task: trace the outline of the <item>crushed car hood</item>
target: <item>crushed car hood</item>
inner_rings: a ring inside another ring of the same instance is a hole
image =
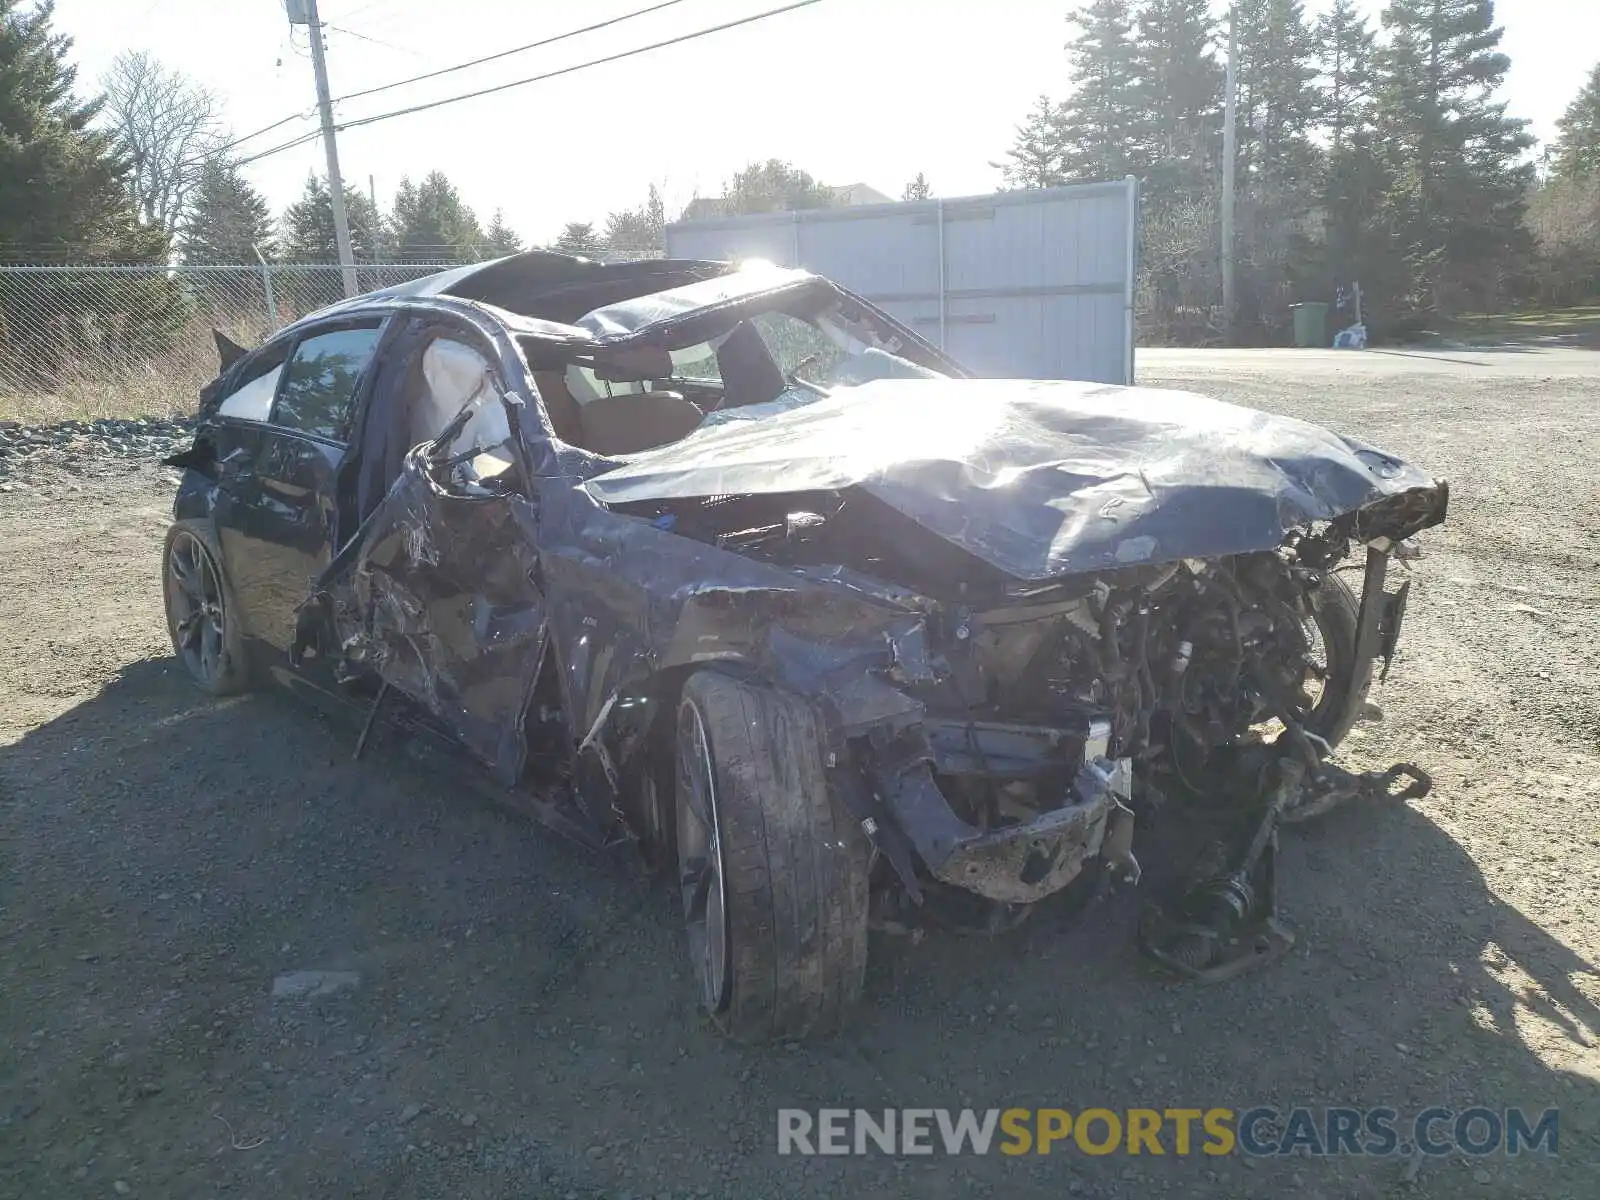
[[[585,484],[599,502],[616,505],[733,495],[862,489],[988,564],[1025,581],[1101,569],[1273,549],[1294,527],[1343,515],[1402,492],[1439,488],[1440,504],[1425,526],[1443,519],[1443,484],[1392,456],[1314,425],[1185,392],[1073,382],[897,379],[839,388],[825,398],[749,420],[734,409],[677,443],[636,456]]]

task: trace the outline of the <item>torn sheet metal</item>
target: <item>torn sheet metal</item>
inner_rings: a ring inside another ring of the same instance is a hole
[[[408,454],[400,477],[358,534],[324,572],[302,612],[331,621],[344,671],[366,669],[421,703],[507,786],[521,774],[526,751],[522,721],[544,647],[544,605],[530,578],[536,570],[536,554],[503,502],[450,495],[435,485],[426,472],[422,453]]]
[[[1079,383],[989,380],[882,380],[848,388],[761,420],[709,426],[672,445],[639,455],[587,483],[590,494],[609,505],[728,495],[862,489],[970,554],[1022,580],[1041,580],[1064,574],[1273,549],[1297,526],[1337,517],[1409,492],[1435,493],[1435,480],[1390,455],[1310,424],[1183,392]],[[1420,529],[1444,517],[1443,498],[1425,508]]]

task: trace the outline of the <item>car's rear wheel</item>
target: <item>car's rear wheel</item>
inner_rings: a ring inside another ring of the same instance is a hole
[[[209,528],[201,522],[188,520],[175,523],[167,535],[163,559],[163,588],[167,621],[174,652],[196,682],[213,695],[227,695],[247,690],[251,684],[250,669],[231,594]]]
[[[868,849],[865,837],[828,789],[819,724],[811,708],[800,698],[712,671],[701,671],[687,680],[680,703],[676,735],[676,828],[680,887],[691,955],[705,1008],[722,1031],[738,1041],[755,1042],[823,1034],[839,1029],[861,990],[867,951]]]

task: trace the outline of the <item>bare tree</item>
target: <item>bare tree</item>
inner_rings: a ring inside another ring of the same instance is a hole
[[[127,182],[143,220],[173,235],[184,220],[207,162],[219,155],[226,140],[219,99],[178,71],[167,69],[146,52],[119,55],[100,82],[106,96],[101,116],[131,168]]]

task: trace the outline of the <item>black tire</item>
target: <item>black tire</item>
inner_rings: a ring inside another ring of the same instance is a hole
[[[839,1030],[861,992],[867,954],[868,843],[827,786],[820,725],[811,707],[798,697],[708,670],[689,677],[678,710],[676,749],[676,819],[680,886],[702,1001],[720,1030],[737,1041],[752,1043],[827,1034]]]
[[[198,685],[213,695],[226,696],[250,690],[254,682],[234,595],[224,570],[214,531],[207,521],[186,518],[173,523],[164,542],[162,562],[163,597],[169,635],[175,655]],[[201,626],[197,635],[192,621]],[[185,584],[186,572],[193,587]],[[193,606],[201,605],[198,615]]]
[[[1338,576],[1329,574],[1310,596],[1314,622],[1324,648],[1327,670],[1322,693],[1304,725],[1336,748],[1360,717],[1373,676],[1374,662],[1357,663],[1355,659],[1359,618],[1359,602],[1349,587]]]

